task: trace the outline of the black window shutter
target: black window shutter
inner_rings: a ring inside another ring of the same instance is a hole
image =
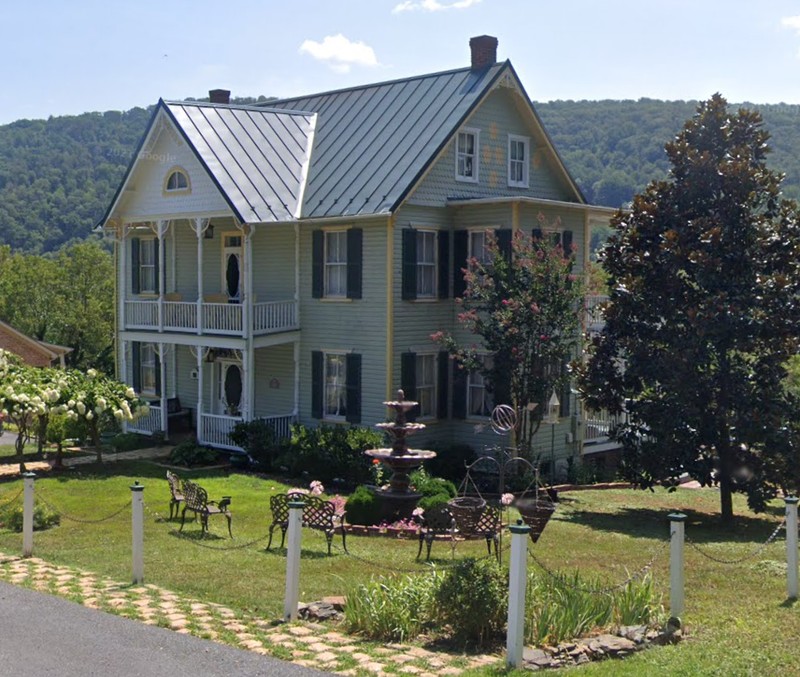
[[[541,240],[543,236],[542,230],[538,228],[534,228],[532,231],[532,238],[535,240]]]
[[[139,342],[131,342],[133,387],[137,394],[140,394],[141,390],[141,353],[140,349],[141,347]]]
[[[155,378],[155,394],[160,397],[162,385],[161,380],[161,361],[158,353],[154,346],[154,350]]]
[[[562,234],[562,245],[565,257],[572,258],[574,254],[572,250],[573,240],[573,231],[569,230],[565,230]]]
[[[319,419],[323,419],[323,404],[324,356],[321,351],[312,351],[311,356],[311,372],[312,376],[311,399],[311,414],[313,418]]]
[[[442,419],[446,419],[448,415],[448,396],[449,354],[445,350],[438,353],[437,374],[437,418]]]
[[[454,363],[453,374],[453,390],[452,399],[453,413],[452,411],[453,418],[462,419],[466,419],[467,401],[467,371],[459,366],[457,363]]]
[[[316,230],[312,232],[312,298],[322,298],[324,294],[324,232],[321,230]]]
[[[402,285],[401,296],[403,300],[413,300],[417,298],[417,231],[413,229],[404,229],[402,232]]]
[[[467,265],[468,247],[468,231],[464,230],[454,231],[453,238],[453,293],[454,297],[460,297],[464,294],[466,287],[462,270]]]
[[[133,294],[139,294],[141,290],[140,287],[140,248],[141,242],[139,238],[131,238],[131,290]]]
[[[361,422],[361,354],[351,353],[346,356],[346,421],[357,424]]]
[[[511,229],[499,229],[495,232],[498,248],[503,257],[507,262],[511,262],[512,244],[512,233]]]
[[[412,352],[405,352],[401,354],[401,385],[406,400],[416,400],[416,353]],[[415,407],[413,410],[409,411],[409,420],[415,420],[419,414],[419,407]]]
[[[363,267],[362,254],[363,230],[359,228],[352,228],[347,231],[347,298],[354,299],[362,299],[362,271]]]
[[[511,372],[510,374],[511,365],[504,361],[502,368],[498,370],[496,379],[493,385],[493,399],[495,405],[505,404],[506,405],[511,405]],[[495,359],[498,364],[500,361],[496,355]]]
[[[438,298],[445,299],[449,297],[449,285],[450,281],[449,268],[449,231],[439,231],[437,234],[438,258]]]
[[[159,279],[160,271],[160,262],[159,239],[153,239],[154,265],[154,282],[155,288],[153,291],[158,294],[161,288]]]

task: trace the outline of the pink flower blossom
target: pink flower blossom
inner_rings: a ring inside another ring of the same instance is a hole
[[[324,486],[319,480],[315,480],[310,483],[310,491],[311,495],[317,496],[321,495],[324,491]]]
[[[421,517],[424,513],[424,509],[420,507],[416,507],[412,512],[412,516],[417,517]]]
[[[503,506],[510,506],[514,499],[514,495],[511,493],[504,493],[501,497],[500,501]]]

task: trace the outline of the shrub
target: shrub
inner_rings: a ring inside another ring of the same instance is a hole
[[[113,450],[118,452],[129,451],[148,447],[152,445],[153,443],[150,437],[136,433],[121,433],[116,435],[111,439],[110,443]]]
[[[418,502],[418,507],[426,511],[438,506],[447,504],[450,499],[449,495],[445,493],[441,493],[430,496],[423,496]]]
[[[416,492],[421,494],[425,497],[429,497],[443,494],[450,498],[456,497],[457,493],[456,487],[451,481],[438,477],[431,476],[423,469],[414,471],[410,475],[410,482],[415,488]]]
[[[265,470],[271,470],[273,466],[273,461],[280,452],[282,447],[276,438],[274,430],[269,422],[263,418],[236,424],[230,434],[232,442],[242,448],[248,455],[252,459]]]
[[[445,573],[435,595],[437,616],[440,620],[451,627],[454,637],[463,641],[480,645],[492,644],[503,632],[507,614],[508,581],[507,575],[492,557],[478,560],[471,558],[459,562]]]
[[[357,632],[371,639],[386,641],[406,641],[418,635],[431,621],[432,604],[441,576],[435,572],[433,574],[390,578],[381,578],[355,587],[346,594],[345,621],[350,631]]]
[[[34,505],[33,526],[34,531],[41,531],[60,524],[60,515],[48,507],[38,503]],[[10,530],[19,533],[23,531],[23,507],[19,505],[9,509],[3,514],[2,521],[5,527]]]
[[[174,447],[169,456],[169,463],[187,467],[192,467],[200,465],[207,465],[216,461],[218,457],[218,452],[208,447],[198,445],[196,441],[190,439],[182,442]]]
[[[379,499],[367,486],[359,486],[347,500],[345,504],[345,513],[346,519],[350,524],[367,525],[373,525],[379,523],[382,517],[382,507]]]
[[[283,447],[284,453],[275,462],[277,466],[285,467],[290,474],[296,476],[304,473],[327,484],[341,479],[350,487],[368,483],[371,478],[371,459],[363,454],[366,449],[380,447],[383,442],[382,434],[368,428],[323,425],[316,428],[295,424],[292,428],[291,437]]]
[[[454,482],[460,482],[466,474],[466,465],[475,460],[476,456],[474,449],[470,445],[464,444],[456,444],[451,446],[433,449],[438,453],[436,457],[426,462],[426,467],[430,474],[450,480]]]

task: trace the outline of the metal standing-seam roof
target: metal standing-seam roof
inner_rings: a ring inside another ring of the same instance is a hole
[[[303,218],[310,218],[389,213],[394,210],[503,70],[511,66],[506,61],[478,71],[466,68],[296,98],[271,101],[267,105],[271,108],[311,111],[318,114],[312,156],[301,214]]]
[[[314,113],[267,109],[258,107],[186,102],[162,102],[165,108],[194,150],[242,222],[259,223],[291,220],[299,217],[316,118]]]

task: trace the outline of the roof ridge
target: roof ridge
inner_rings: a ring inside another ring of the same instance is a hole
[[[198,101],[163,100],[163,104],[170,105],[190,106],[234,110],[240,110],[263,113],[270,112],[283,114],[311,116],[316,112],[287,108],[272,108],[267,105],[274,102],[265,102],[264,106],[260,106],[255,104],[223,104]]]
[[[461,72],[468,72],[473,69],[469,66],[413,76],[412,76],[348,87],[290,97],[280,98],[264,103],[265,106],[278,103],[304,99],[315,98],[348,92],[359,91],[407,82],[450,75]],[[480,71],[488,70],[493,67],[498,66],[502,66],[510,64],[510,60],[507,60],[488,65]]]

